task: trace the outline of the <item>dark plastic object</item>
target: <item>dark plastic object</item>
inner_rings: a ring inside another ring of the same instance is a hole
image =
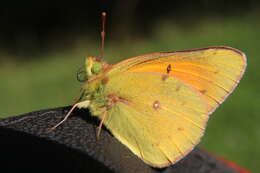
[[[147,165],[111,135],[108,131],[103,128],[99,141],[96,140],[96,127],[98,123],[96,119],[89,115],[88,111],[83,109],[75,111],[71,117],[63,124],[54,131],[48,134],[43,134],[47,129],[53,126],[62,119],[71,107],[63,107],[61,108],[51,109],[33,112],[22,115],[0,120],[0,168],[1,172],[66,172],[74,173],[83,172],[109,172],[132,173],[153,173],[157,172],[170,173],[233,173],[237,172],[203,150],[196,148],[187,156],[177,163],[169,167],[161,169],[152,168]]]

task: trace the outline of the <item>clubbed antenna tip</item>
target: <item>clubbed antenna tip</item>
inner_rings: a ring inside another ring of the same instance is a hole
[[[100,57],[103,58],[104,50],[104,44],[105,34],[105,30],[106,16],[107,15],[106,12],[102,12],[101,15],[102,28],[101,29],[101,50],[100,55],[101,53]]]

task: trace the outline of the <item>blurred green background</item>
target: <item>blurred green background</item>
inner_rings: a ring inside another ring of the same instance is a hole
[[[259,10],[260,4],[256,0],[246,1],[239,1],[235,4],[230,1],[187,1],[183,2],[175,1],[166,1],[162,3],[152,3],[148,1],[132,1],[98,1],[90,5],[86,2],[77,4],[70,3],[64,4],[54,4],[43,3],[39,5],[33,1],[23,2],[18,1],[15,5],[6,3],[0,7],[0,76],[1,82],[0,117],[3,118],[38,110],[64,106],[73,104],[79,93],[81,83],[76,80],[76,72],[83,64],[85,55],[99,56],[100,48],[100,11],[108,11],[107,28],[105,47],[105,60],[110,63],[114,63],[125,58],[154,52],[179,50],[212,46],[220,46],[227,45],[241,50],[248,56],[248,66],[244,76],[234,93],[211,116],[205,135],[202,139],[200,146],[211,152],[235,162],[241,166],[255,172],[260,171],[260,151],[258,147],[260,143],[260,119],[259,112],[260,94],[257,89],[260,85],[260,73],[258,67],[260,63],[260,35]]]

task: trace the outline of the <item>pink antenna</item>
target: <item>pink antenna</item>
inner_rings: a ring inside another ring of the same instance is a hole
[[[101,58],[103,58],[104,50],[104,44],[105,34],[105,30],[106,16],[106,12],[102,12],[101,15],[102,28],[101,33],[101,40],[102,38],[101,43],[101,47],[100,54]]]

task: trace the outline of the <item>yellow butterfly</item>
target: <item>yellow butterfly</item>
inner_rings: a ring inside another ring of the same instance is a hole
[[[100,59],[93,57],[88,57],[85,63],[87,80],[82,87],[84,100],[75,104],[71,110],[61,122],[54,127],[55,128],[67,119],[71,112],[75,108],[88,108],[93,116],[95,116],[101,120],[97,137],[103,123],[119,141],[126,146],[136,155],[145,162],[154,167],[163,167],[175,163],[186,155],[199,143],[200,139],[204,133],[209,116],[225,99],[236,87],[244,72],[246,67],[246,56],[240,51],[236,49],[228,47],[209,47],[198,49],[168,52],[162,52],[144,55],[128,59],[113,65],[109,65]]]

